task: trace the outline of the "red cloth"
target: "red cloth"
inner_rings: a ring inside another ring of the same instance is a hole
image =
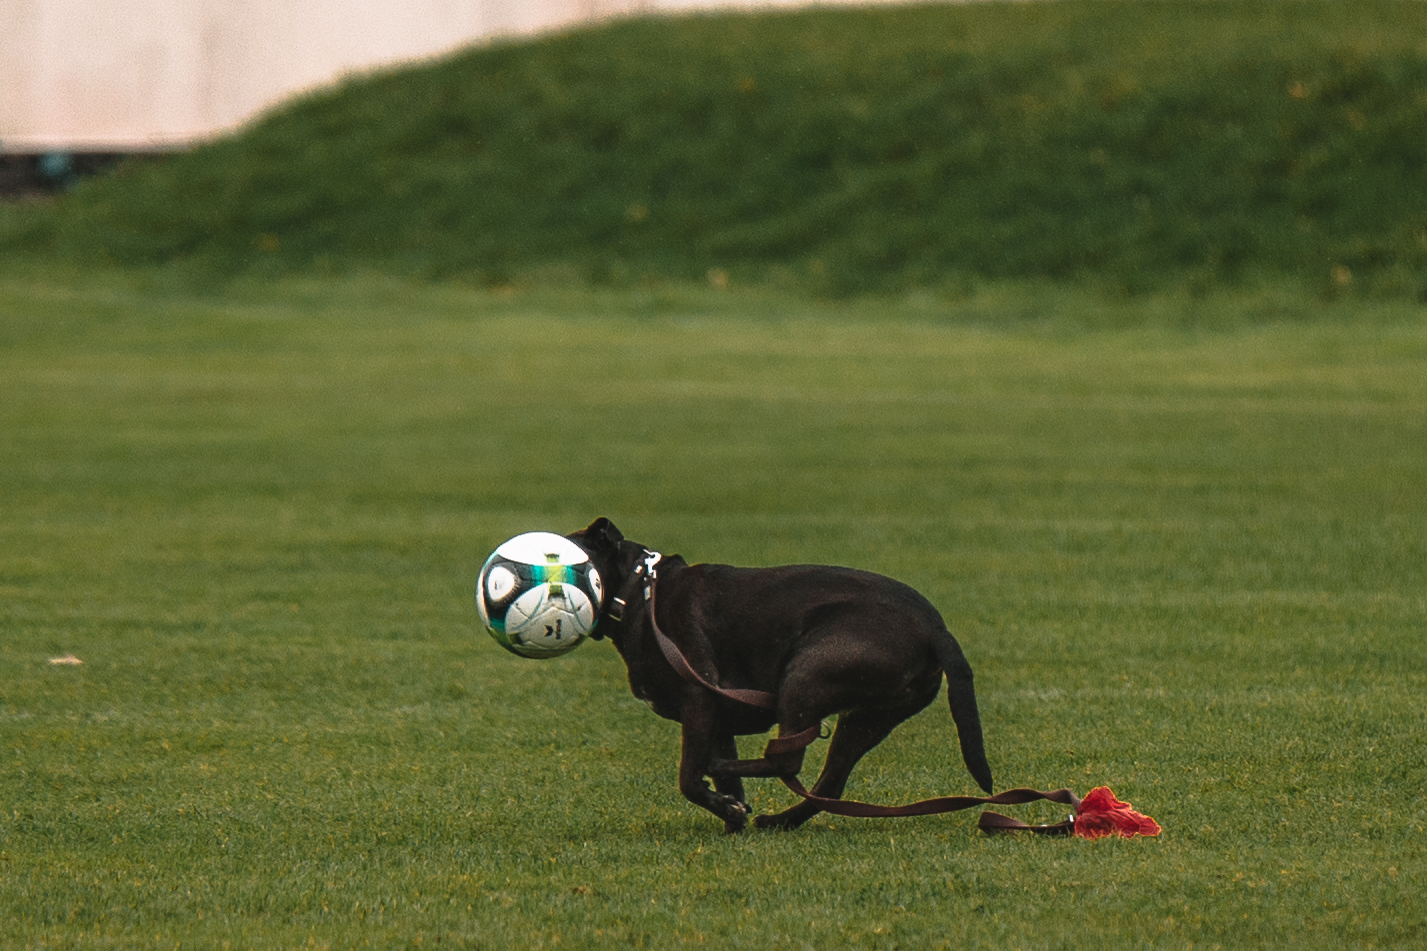
[[[1094,789],[1085,797],[1078,808],[1074,824],[1074,835],[1089,839],[1093,839],[1116,834],[1127,838],[1135,835],[1158,836],[1162,829],[1153,819],[1132,810],[1129,804],[1118,800],[1109,788],[1102,786]]]

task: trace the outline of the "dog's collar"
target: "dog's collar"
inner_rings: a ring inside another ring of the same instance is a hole
[[[658,576],[656,567],[662,559],[661,553],[644,548],[644,557],[629,578],[621,595],[613,597],[607,614],[614,622],[622,622],[628,606],[627,598],[623,596],[631,593],[630,589],[642,581],[644,590],[644,600],[649,601],[651,594],[652,586]]]

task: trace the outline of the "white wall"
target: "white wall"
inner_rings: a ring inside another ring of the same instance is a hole
[[[114,151],[170,147],[226,131],[293,93],[334,80],[350,71],[437,55],[490,36],[536,32],[623,13],[733,6],[791,5],[799,0],[0,0],[0,152],[32,152],[56,149]]]

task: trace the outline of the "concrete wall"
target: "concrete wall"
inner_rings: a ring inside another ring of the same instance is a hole
[[[493,36],[531,33],[621,14],[729,6],[790,5],[798,0],[439,0],[0,0],[0,152],[123,151],[167,148],[222,133],[292,94],[336,79],[351,71],[433,56]]]

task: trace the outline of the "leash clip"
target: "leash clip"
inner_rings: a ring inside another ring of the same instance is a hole
[[[646,602],[652,597],[652,588],[657,576],[656,566],[662,559],[662,554],[655,551],[646,551],[646,557],[640,570],[645,575],[644,594]]]
[[[655,567],[662,559],[662,554],[645,549],[645,559],[637,565],[631,577],[626,583],[625,590],[642,579],[644,587],[644,597],[647,602],[652,598],[652,586],[657,574]],[[623,622],[629,604],[624,597],[611,596],[608,616],[615,622]]]

